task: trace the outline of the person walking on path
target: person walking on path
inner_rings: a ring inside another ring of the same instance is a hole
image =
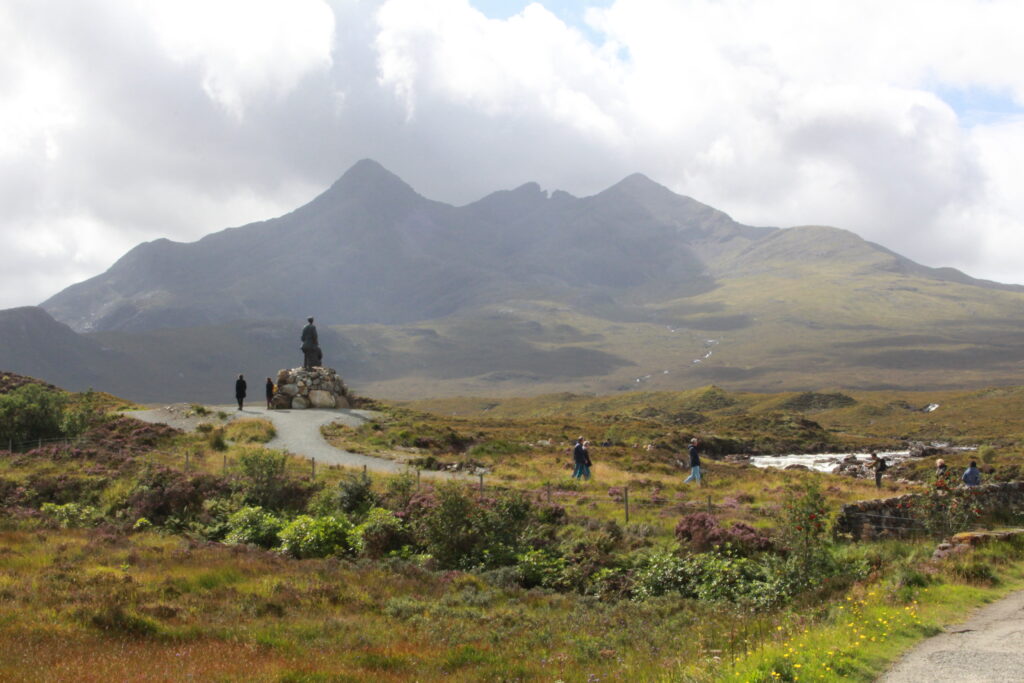
[[[976,461],[971,461],[969,466],[962,475],[962,480],[967,487],[975,487],[981,485],[981,473],[977,466]]]
[[[265,390],[267,405],[268,410],[272,408],[272,400],[275,392],[275,388],[273,380],[269,376],[266,381]]]
[[[590,476],[589,465],[589,454],[586,448],[584,437],[580,436],[577,440],[573,449],[574,471],[572,477],[575,479],[585,479],[589,480]]]
[[[243,410],[243,402],[246,396],[247,385],[243,375],[241,373],[235,383],[235,396],[238,403],[238,409],[239,411]]]
[[[874,471],[874,476],[876,488],[881,488],[881,480],[884,472],[888,466],[884,458],[879,458],[877,454],[873,450],[870,454],[872,467]]]
[[[699,486],[701,483],[700,458],[698,448],[699,442],[697,438],[692,438],[688,448],[689,456],[689,462],[691,473],[684,481],[684,484],[694,480]]]

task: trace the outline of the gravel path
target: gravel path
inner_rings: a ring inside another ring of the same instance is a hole
[[[943,634],[927,639],[906,654],[877,680],[881,683],[962,682],[966,683],[1024,681],[1024,590],[978,610],[964,623],[948,627]]]
[[[373,415],[372,411],[354,410],[268,410],[262,406],[247,407],[239,412],[236,406],[206,406],[215,414],[204,416],[188,415],[190,406],[186,404],[175,404],[167,406],[139,411],[127,411],[125,415],[151,423],[161,423],[188,431],[193,431],[200,422],[217,422],[216,413],[221,410],[228,415],[228,420],[244,418],[268,418],[275,426],[278,435],[267,443],[268,447],[315,459],[319,463],[357,468],[365,466],[369,470],[386,473],[400,473],[410,470],[406,463],[346,451],[330,445],[322,436],[320,427],[331,422],[340,422],[351,427],[356,427],[371,419]],[[454,478],[450,473],[423,470],[421,476],[427,478]]]

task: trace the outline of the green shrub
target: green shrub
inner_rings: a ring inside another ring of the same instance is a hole
[[[241,489],[245,499],[250,504],[263,507],[275,507],[286,482],[286,473],[287,455],[282,452],[259,447],[251,447],[243,451],[237,460],[236,467],[241,476]]]
[[[104,419],[102,408],[94,391],[91,389],[80,395],[64,409],[60,423],[60,431],[66,436],[77,437]]]
[[[275,547],[279,542],[279,534],[283,527],[283,523],[278,517],[258,506],[243,507],[228,518],[228,532],[225,538],[225,542],[231,544],[251,544],[266,548]]]
[[[355,552],[360,553],[372,558],[380,558],[390,552],[398,550],[408,543],[410,539],[401,521],[391,511],[381,508],[371,508],[367,514],[364,522],[353,529],[350,539],[350,544]]]
[[[303,515],[290,522],[280,533],[281,550],[297,558],[327,557],[328,556],[350,554],[352,550],[349,537],[353,528],[348,519],[341,515],[318,517]]]
[[[12,441],[16,444],[23,441],[58,437],[62,435],[62,424],[67,398],[65,394],[57,392],[40,385],[32,383],[23,385],[6,394],[0,394],[0,439],[6,448],[7,441]]]
[[[639,599],[645,599],[669,593],[678,593],[684,596],[704,601],[741,603],[758,608],[768,608],[782,603],[794,593],[799,584],[794,579],[799,564],[792,559],[784,561],[774,555],[766,554],[756,558],[739,556],[726,549],[718,549],[682,558],[663,551],[652,554],[634,572],[633,596]]]
[[[563,590],[569,587],[569,583],[566,570],[567,562],[564,557],[554,555],[544,550],[531,550],[521,554],[517,558],[517,564],[520,574],[523,587],[530,588],[538,586],[556,590]]]
[[[633,595],[638,599],[642,600],[669,593],[686,592],[689,586],[690,580],[687,566],[683,559],[667,551],[657,551],[648,556],[634,574]]]
[[[493,499],[479,500],[464,486],[452,482],[441,486],[436,491],[437,503],[426,511],[416,524],[418,540],[443,568],[490,568],[515,563],[516,555],[523,550],[523,535],[531,520],[531,504],[519,493],[505,493]]]
[[[100,519],[100,515],[94,507],[72,502],[64,504],[44,503],[41,508],[41,512],[57,521],[62,528],[75,528],[95,525]]]
[[[378,499],[372,488],[372,480],[365,471],[356,475],[348,474],[339,481],[337,489],[337,501],[338,509],[347,514],[363,515],[378,503]]]

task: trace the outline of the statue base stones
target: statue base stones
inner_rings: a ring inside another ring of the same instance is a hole
[[[309,369],[303,368],[281,369],[277,377],[277,389],[271,401],[272,409],[297,409],[320,408],[333,409],[350,407],[350,394],[342,379],[334,369],[318,366]]]

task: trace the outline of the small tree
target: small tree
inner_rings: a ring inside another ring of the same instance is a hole
[[[817,484],[812,482],[791,486],[784,500],[778,519],[780,538],[789,552],[798,576],[805,582],[811,582],[827,564],[829,558],[828,547],[830,540],[830,509]]]
[[[286,482],[286,469],[287,457],[284,453],[258,447],[253,447],[248,449],[239,456],[237,465],[242,479],[242,490],[247,502],[257,506],[275,507],[280,497],[280,493]]]

